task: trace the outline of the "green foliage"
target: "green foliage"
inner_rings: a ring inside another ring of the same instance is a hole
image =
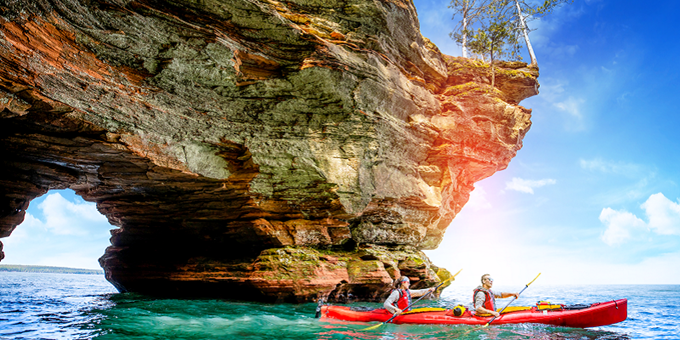
[[[461,45],[463,52],[463,56],[467,57],[466,51],[467,45],[467,35],[472,27],[478,22],[483,20],[486,9],[493,0],[451,0],[451,1],[448,7],[454,9],[454,15],[451,20],[455,20],[458,13],[460,17],[459,23],[455,30],[450,33],[450,37],[456,41]]]
[[[523,12],[526,11],[529,18],[535,18],[543,16],[550,13],[555,9],[560,6],[566,4],[573,3],[573,0],[545,0],[543,4],[537,7],[532,7],[532,5],[523,0],[518,1]]]
[[[512,38],[512,32],[506,28],[506,21],[500,21],[496,22],[492,22],[486,27],[478,29],[474,34],[470,35],[469,43],[469,47],[472,52],[482,55],[487,55],[492,63],[497,59],[498,59],[512,55],[506,48]]]
[[[463,10],[470,12],[475,13],[475,20],[471,22],[467,22],[467,26],[459,25],[455,31],[449,35],[460,45],[465,49],[469,49],[474,54],[479,56],[484,60],[489,59],[493,60],[503,58],[522,59],[517,49],[518,41],[512,14],[508,5],[511,0],[492,0],[476,2],[471,0],[453,0],[449,7],[461,12],[463,18],[466,14]],[[474,11],[464,6],[479,6]]]
[[[504,2],[493,3],[486,8],[487,21],[483,22],[481,27],[477,29],[474,33],[468,30],[464,32],[467,36],[467,40],[471,51],[476,54],[489,57],[492,67],[492,87],[495,86],[495,74],[494,61],[503,58],[521,58],[515,47],[517,45],[517,36],[516,32],[513,28],[512,19],[508,12]]]
[[[468,49],[474,54],[479,55],[484,61],[487,57],[492,61],[503,58],[507,60],[523,60],[520,52],[524,45],[521,40],[525,42],[530,54],[532,63],[536,64],[535,56],[528,37],[530,30],[527,26],[527,22],[546,15],[561,5],[574,2],[571,0],[545,0],[542,4],[538,5],[531,1],[523,0],[452,0],[448,7],[455,10],[454,19],[458,13],[462,18],[460,23],[449,36],[462,46],[464,53]]]

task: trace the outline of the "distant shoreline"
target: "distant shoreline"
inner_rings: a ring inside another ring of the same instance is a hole
[[[64,267],[42,266],[26,265],[4,265],[0,264],[0,272],[19,272],[42,273],[52,273],[75,274],[102,275],[104,274],[103,270],[87,269],[72,268]]]

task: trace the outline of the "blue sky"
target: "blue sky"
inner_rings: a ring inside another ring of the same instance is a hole
[[[436,251],[426,251],[434,262],[452,270],[466,268],[468,282],[477,282],[483,273],[492,273],[500,283],[525,284],[539,272],[544,283],[622,283],[680,283],[680,167],[678,125],[680,118],[677,107],[679,71],[675,64],[680,47],[675,15],[680,12],[680,0],[646,2],[614,0],[577,0],[539,21],[530,22],[532,40],[540,68],[540,94],[520,104],[533,109],[532,126],[524,141],[524,146],[506,169],[478,183],[470,201],[449,227],[444,240]],[[447,8],[449,1],[415,0],[423,36],[428,37],[446,54],[460,56],[460,49],[447,35],[456,25],[451,19],[453,10]]]
[[[680,48],[675,21],[680,9],[680,0],[644,2],[622,0],[577,0],[540,21],[533,21],[531,37],[540,67],[540,94],[521,102],[523,106],[533,109],[533,125],[524,140],[524,146],[506,169],[478,183],[470,201],[450,226],[440,247],[427,253],[435,263],[452,271],[464,268],[456,282],[474,285],[483,273],[492,273],[498,286],[527,284],[539,271],[543,273],[540,279],[545,284],[570,283],[577,284],[680,283],[680,166],[678,129],[680,118],[676,102],[680,72],[675,62]],[[93,206],[67,190],[51,192],[31,202],[25,222],[8,238],[3,239],[6,257],[2,264],[36,264],[99,269],[97,261],[109,244],[109,225]],[[460,56],[460,49],[447,35],[455,26],[447,0],[415,0],[423,35],[432,40],[445,54]]]

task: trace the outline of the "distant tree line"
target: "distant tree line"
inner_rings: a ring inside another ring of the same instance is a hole
[[[62,267],[40,266],[18,265],[0,265],[0,272],[20,272],[43,273],[51,273],[74,274],[92,274],[103,275],[103,270],[82,269]]]
[[[452,20],[458,20],[458,26],[449,34],[462,48],[462,56],[469,59],[469,53],[479,56],[483,61],[489,60],[492,65],[495,60],[503,58],[514,60],[522,60],[520,50],[526,45],[533,67],[538,65],[534,51],[529,38],[530,29],[528,23],[533,20],[544,16],[563,4],[572,3],[574,0],[545,0],[541,3],[537,0],[451,0],[449,7],[455,11]]]

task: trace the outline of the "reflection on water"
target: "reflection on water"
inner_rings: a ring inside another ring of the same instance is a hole
[[[0,338],[23,339],[261,339],[378,339],[382,340],[453,339],[674,339],[680,332],[679,319],[680,286],[667,286],[537,287],[524,293],[517,305],[532,305],[538,300],[550,300],[557,303],[589,303],[624,298],[629,298],[629,319],[616,325],[589,329],[579,329],[528,324],[493,326],[481,329],[463,325],[384,325],[374,330],[363,331],[369,324],[339,321],[323,322],[314,318],[316,304],[268,304],[200,299],[157,299],[135,294],[116,294],[113,289],[101,276],[61,274],[0,273]],[[446,291],[441,300],[424,302],[419,306],[448,307],[462,303],[467,304],[470,293],[465,287],[453,287]],[[377,303],[356,303],[363,306],[380,307]]]

